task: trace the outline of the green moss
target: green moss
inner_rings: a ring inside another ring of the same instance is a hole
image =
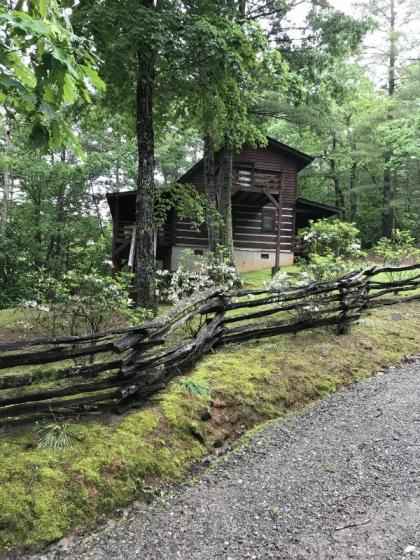
[[[212,449],[213,444],[274,418],[278,418],[338,389],[342,386],[372,374],[376,370],[398,362],[404,355],[417,353],[420,341],[420,303],[380,309],[365,317],[347,335],[339,336],[331,330],[320,330],[228,347],[207,357],[196,366],[188,378],[209,388],[208,394],[196,395],[175,381],[145,408],[119,418],[111,417],[112,425],[89,421],[79,423],[77,428],[84,436],[81,441],[73,440],[71,447],[58,451],[36,448],[37,434],[31,429],[4,433],[0,441],[0,544],[4,549],[19,546],[37,547],[62,536],[78,526],[91,524],[103,513],[124,505],[163,482],[181,480],[190,465]],[[203,411],[210,411],[211,418],[203,421]]]

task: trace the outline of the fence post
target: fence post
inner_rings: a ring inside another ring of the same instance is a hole
[[[340,301],[340,306],[342,310],[339,322],[337,325],[337,332],[340,336],[348,333],[350,327],[349,323],[348,314],[349,308],[348,310],[347,299],[348,291],[346,285],[340,285],[339,287]]]

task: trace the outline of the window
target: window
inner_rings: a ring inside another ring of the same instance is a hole
[[[276,230],[276,214],[275,210],[267,209],[263,209],[262,213],[262,217],[261,228],[263,232],[275,232]]]
[[[266,260],[270,259],[269,258],[269,254],[263,253],[261,255],[261,259]]]
[[[238,166],[234,168],[234,181],[235,185],[241,187],[248,188],[253,186],[253,168],[252,164],[243,163],[239,163]]]
[[[194,250],[194,255],[197,256],[202,256],[203,254],[203,250],[197,249]]]

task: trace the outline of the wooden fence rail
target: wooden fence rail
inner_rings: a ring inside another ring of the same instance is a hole
[[[193,296],[148,323],[89,335],[18,341],[0,345],[0,417],[6,423],[21,418],[33,419],[54,414],[77,414],[110,410],[121,413],[165,387],[172,378],[187,370],[203,355],[221,345],[333,325],[342,333],[368,308],[420,299],[420,264],[396,268],[372,268],[351,273],[332,281],[289,287],[276,290],[271,289],[226,291],[222,285]]]

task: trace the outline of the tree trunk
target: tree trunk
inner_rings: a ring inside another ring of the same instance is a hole
[[[332,139],[332,156],[329,160],[330,167],[331,173],[331,177],[333,182],[335,197],[335,203],[336,207],[340,209],[340,216],[342,216],[345,208],[344,195],[343,191],[338,175],[336,165],[336,161],[334,156],[337,145],[337,139],[335,134],[333,134]]]
[[[11,191],[11,182],[9,164],[7,160],[10,152],[11,144],[11,129],[9,125],[8,120],[6,120],[5,127],[5,139],[4,150],[6,155],[3,173],[3,195],[1,207],[0,230],[0,235],[5,235],[7,227],[8,211],[9,200]]]
[[[211,251],[215,251],[221,242],[220,229],[219,225],[216,221],[215,218],[218,207],[218,201],[216,181],[215,162],[215,158],[213,142],[210,136],[208,134],[204,139],[204,155],[203,159],[204,169],[204,182],[208,208],[207,209],[207,224],[209,248]]]
[[[218,182],[219,192],[219,212],[221,216],[223,224],[221,235],[221,243],[227,250],[227,255],[230,261],[233,265],[234,261],[233,227],[232,212],[232,191],[233,169],[233,149],[226,144],[220,152],[220,161]]]
[[[155,272],[154,235],[154,199],[155,195],[154,174],[154,135],[153,112],[153,98],[155,74],[155,54],[151,45],[140,47],[137,53],[138,73],[136,95],[136,127],[138,151],[138,174],[136,204],[136,277],[137,303],[142,307],[156,310],[156,304],[154,278]],[[152,10],[154,5],[154,0],[140,0],[140,4],[146,8]]]
[[[381,232],[383,237],[392,237],[394,226],[394,217],[392,205],[393,200],[392,185],[392,174],[390,168],[390,164],[393,153],[393,148],[390,144],[385,151],[384,160],[384,170],[382,194],[382,203]],[[390,0],[390,10],[389,21],[390,25],[389,42],[388,88],[388,95],[391,99],[394,94],[396,77],[395,70],[397,54],[397,48],[395,30],[396,17],[395,8],[395,0]],[[392,115],[390,110],[388,113],[388,120],[392,120]]]
[[[357,179],[357,162],[353,161],[350,168],[349,193],[349,218],[351,221],[355,221],[357,216],[357,195],[356,191]]]
[[[351,160],[349,184],[349,211],[348,216],[351,221],[355,221],[357,216],[357,195],[356,191],[357,181],[357,173],[358,163],[356,159],[355,153],[357,148],[356,141],[353,133],[350,127],[350,119],[349,117],[348,126],[349,128],[348,133],[348,138],[351,151]]]

